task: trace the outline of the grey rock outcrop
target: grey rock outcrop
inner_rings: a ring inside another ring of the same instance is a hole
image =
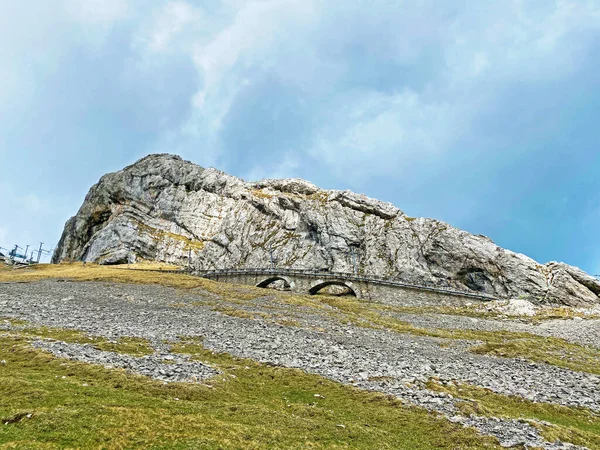
[[[272,250],[278,266],[352,272],[354,252],[361,273],[389,277],[417,284],[432,284],[487,293],[504,298],[526,297],[535,303],[561,303],[578,307],[600,302],[600,281],[576,268],[562,263],[553,262],[543,265],[524,255],[500,248],[485,236],[471,234],[434,219],[408,217],[395,206],[348,191],[323,190],[301,179],[267,180],[247,182],[212,168],[206,169],[173,155],[162,154],[149,156],[118,172],[105,175],[89,192],[79,212],[67,222],[62,237],[53,257],[53,262],[82,261],[110,264],[123,263],[129,259],[158,261],[186,265],[191,254],[191,264],[198,269],[268,267]]]

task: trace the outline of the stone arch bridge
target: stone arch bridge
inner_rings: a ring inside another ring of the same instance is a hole
[[[237,284],[249,285],[265,288],[278,281],[284,285],[286,290],[302,294],[314,295],[328,286],[341,286],[346,288],[349,294],[353,295],[360,299],[400,305],[422,305],[426,304],[445,305],[459,305],[472,300],[486,301],[495,300],[492,296],[471,291],[464,291],[431,286],[409,284],[394,280],[375,277],[365,277],[347,273],[294,269],[282,269],[261,268],[257,269],[232,269],[193,271],[194,275],[214,280]]]

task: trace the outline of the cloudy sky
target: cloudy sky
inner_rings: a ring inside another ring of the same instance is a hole
[[[542,262],[558,259],[597,274],[600,267],[600,0],[429,0],[207,0],[203,1],[117,0],[0,0],[0,247],[57,242],[65,221],[76,212],[90,186],[105,172],[114,171],[152,152],[176,153],[203,166],[213,166],[248,180],[266,177],[302,177],[326,188],[349,189],[392,202],[410,216],[435,217],[474,233],[489,235],[497,244],[529,255]]]

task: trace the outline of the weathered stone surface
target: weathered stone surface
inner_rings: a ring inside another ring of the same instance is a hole
[[[392,205],[347,191],[323,190],[303,180],[266,180],[247,182],[212,168],[206,169],[172,155],[151,155],[120,171],[105,175],[90,191],[77,215],[69,220],[53,258],[53,262],[81,260],[106,264],[123,263],[130,259],[154,260],[186,265],[190,254],[192,266],[200,269],[262,267],[269,265],[271,248],[278,266],[352,272],[352,253],[355,253],[360,273],[389,277],[417,284],[424,283],[477,291],[507,298],[525,296],[534,303],[551,302],[572,305],[599,303],[600,281],[576,268],[555,262],[542,265],[524,255],[500,248],[487,237],[471,234],[434,219],[411,218]]]
[[[534,316],[538,309],[534,304],[524,299],[512,299],[508,301],[504,301],[504,304],[500,303],[489,305],[493,311],[495,310],[509,316]]]

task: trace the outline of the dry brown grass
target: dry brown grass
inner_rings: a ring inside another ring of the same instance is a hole
[[[154,241],[158,242],[168,240],[177,243],[182,243],[184,246],[184,250],[202,250],[205,244],[204,241],[191,239],[185,236],[151,227],[144,223],[136,221],[139,232],[149,235]]]
[[[274,196],[263,191],[263,189],[255,189],[251,191],[255,197],[266,199],[270,199]]]
[[[167,271],[174,270],[180,270],[184,267],[172,264],[149,261],[143,261],[138,263],[127,265],[129,264],[115,265],[109,267],[114,268],[122,269],[143,270],[163,270]]]
[[[208,290],[217,290],[218,283],[205,279],[184,274],[164,273],[146,270],[156,265],[138,264],[132,264],[128,270],[127,265],[117,266],[103,266],[92,264],[71,263],[54,265],[42,264],[21,269],[4,270],[0,272],[0,282],[28,282],[46,279],[66,279],[76,281],[95,281],[129,283],[152,284],[188,289],[201,288]]]

